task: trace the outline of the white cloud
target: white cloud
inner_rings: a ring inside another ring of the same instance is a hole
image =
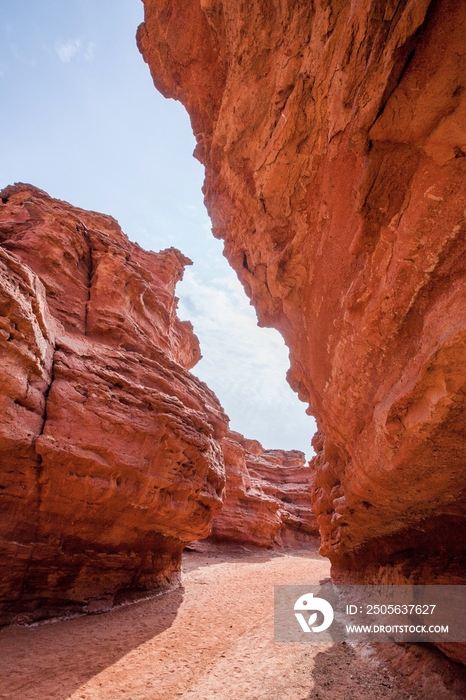
[[[86,61],[90,61],[93,59],[94,55],[95,43],[93,42],[89,42],[89,43],[84,54],[84,60]]]
[[[258,328],[255,314],[233,272],[208,284],[199,280],[194,271],[188,268],[185,274],[185,279],[177,288],[177,294],[180,298],[179,316],[190,320],[200,340],[203,359],[192,371],[214,390],[231,419],[231,428],[243,433],[246,437],[259,439],[266,448],[301,449],[311,456],[310,440],[315,430],[315,422],[305,414],[305,405],[299,401],[285,380],[285,375],[289,366],[288,351],[277,330]]]
[[[55,46],[56,52],[59,58],[62,63],[69,63],[73,57],[77,55],[81,48],[81,39],[76,39],[74,40],[69,40],[65,42],[57,41]]]

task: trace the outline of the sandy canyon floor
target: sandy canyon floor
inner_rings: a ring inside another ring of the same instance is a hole
[[[117,609],[102,615],[85,617],[34,627],[11,627],[0,630],[0,697],[12,700],[224,700],[455,700],[466,697],[466,682],[458,678],[456,665],[445,661],[439,653],[432,656],[419,645],[407,653],[395,645],[279,644],[273,642],[273,584],[317,583],[329,576],[329,562],[319,556],[316,548],[283,553],[253,552],[231,548],[223,551],[187,552],[184,558],[182,588],[162,596]]]

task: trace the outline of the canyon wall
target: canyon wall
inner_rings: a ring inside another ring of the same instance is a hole
[[[249,440],[237,432],[229,431],[222,442],[226,475],[226,483],[224,503],[221,511],[213,517],[211,540],[222,542],[236,542],[264,547],[303,546],[310,536],[319,534],[311,508],[310,497],[310,469],[305,463],[305,454],[297,450],[265,450],[257,440]]]
[[[0,193],[0,389],[0,624],[84,611],[95,612],[177,582],[182,549],[187,541],[209,535],[212,516],[220,510],[225,480],[221,442],[229,422],[214,394],[187,370],[200,359],[199,344],[190,324],[177,319],[175,289],[189,260],[174,248],[157,253],[147,252],[129,241],[113,218],[69,206],[30,185],[9,186]]]
[[[331,559],[333,579],[352,582],[417,583],[466,583],[466,429],[465,425],[466,387],[466,187],[466,4],[455,0],[348,1],[264,0],[144,0],[145,18],[137,33],[138,44],[159,92],[186,105],[197,141],[196,156],[206,167],[204,193],[215,236],[224,239],[225,253],[257,310],[260,325],[278,327],[290,349],[289,381],[320,426],[314,440],[312,500],[322,539],[322,552]]]

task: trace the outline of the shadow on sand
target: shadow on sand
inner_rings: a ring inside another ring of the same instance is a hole
[[[428,644],[361,643],[357,644],[335,643],[330,647],[316,655],[312,676],[314,680],[314,689],[304,700],[408,700],[463,700],[466,696],[466,670],[459,664],[450,660],[432,645]]]
[[[20,627],[8,627],[0,630],[0,657],[2,661],[0,688],[0,697],[12,700],[43,700],[52,697],[56,700],[65,700],[84,684],[104,669],[109,667],[130,652],[161,633],[172,625],[183,598],[183,587],[158,597],[115,609],[100,615],[83,616],[75,619],[49,624],[42,624],[34,628]],[[57,675],[60,680],[60,691],[57,691]]]

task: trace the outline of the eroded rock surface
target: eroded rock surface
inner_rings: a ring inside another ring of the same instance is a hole
[[[216,236],[224,239],[226,255],[256,307],[261,324],[280,329],[292,353],[289,381],[318,420],[312,496],[322,538],[322,552],[331,559],[334,578],[356,582],[466,583],[466,443],[465,439],[466,373],[466,187],[466,4],[455,0],[421,0],[312,3],[304,0],[240,3],[233,0],[144,0],[145,20],[138,32],[138,44],[160,92],[186,105],[198,143],[196,155],[206,166],[205,196]]]
[[[220,510],[224,485],[224,470],[221,440],[227,430],[227,419],[215,395],[187,370],[200,359],[199,344],[190,324],[177,319],[175,289],[189,260],[174,248],[157,253],[147,252],[129,241],[113,218],[70,206],[27,184],[5,188],[0,194],[0,403],[2,414],[0,434],[0,624],[13,621],[20,612],[26,621],[46,615],[106,609],[116,602],[177,581],[181,552],[187,541],[209,535],[211,517]]]
[[[213,518],[211,540],[216,541],[247,543],[265,547],[303,545],[309,540],[309,536],[318,534],[316,522],[311,510],[310,493],[310,470],[305,461],[305,454],[297,450],[265,450],[257,440],[247,439],[237,432],[229,431],[222,443],[226,474],[225,500],[221,512]]]

